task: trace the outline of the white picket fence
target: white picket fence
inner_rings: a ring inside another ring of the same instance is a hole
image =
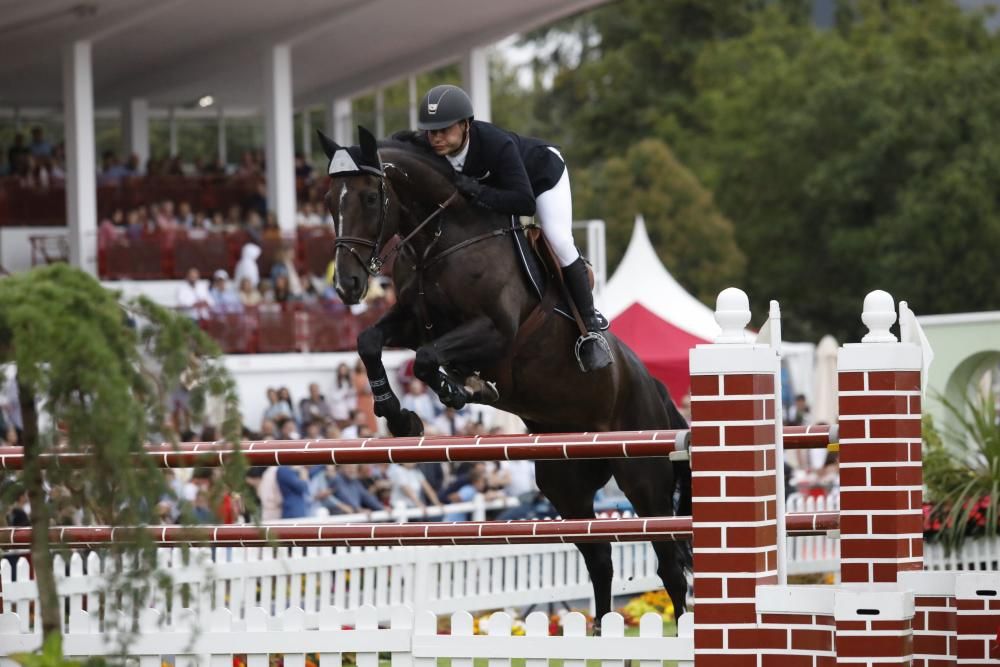
[[[193,610],[204,622],[215,609],[229,609],[239,620],[257,606],[276,614],[288,608],[302,608],[309,628],[318,627],[320,610],[331,605],[349,616],[365,604],[379,608],[379,621],[388,621],[391,607],[403,605],[444,615],[463,610],[480,611],[592,599],[592,589],[583,559],[571,544],[541,544],[427,548],[419,547],[382,547],[348,548],[314,547],[193,549],[186,561],[180,548],[159,551],[160,567],[171,574],[171,588],[158,594],[148,605],[160,611],[169,625],[177,625],[184,610]],[[54,565],[60,595],[70,600],[63,608],[103,609],[102,597],[112,565],[93,552],[85,556],[75,552],[68,561],[57,555]],[[661,588],[662,584],[656,573],[656,558],[649,543],[612,544],[615,577],[612,590],[615,596],[632,595]],[[0,561],[0,593],[4,611],[19,613],[23,632],[34,632],[29,609],[38,594],[27,559],[20,559],[14,567],[5,559]],[[838,570],[839,543],[825,535],[789,538],[789,569],[792,574],[825,572]],[[836,508],[836,499],[791,497],[788,511],[813,511]]]
[[[462,610],[487,610],[589,599],[593,592],[583,559],[571,544],[543,544],[429,548],[423,547],[374,547],[352,548],[306,547],[193,549],[186,563],[181,549],[160,550],[160,566],[171,574],[171,587],[149,604],[164,613],[168,623],[176,624],[183,609],[189,606],[204,619],[215,609],[227,608],[242,619],[248,610],[259,606],[274,614],[292,606],[305,610],[307,627],[317,628],[320,610],[328,606],[340,607],[348,617],[363,605],[375,605],[385,622],[392,606],[407,605],[416,610],[447,614]],[[60,596],[70,599],[70,608],[80,599],[88,610],[100,609],[101,597],[113,564],[92,552],[85,557],[74,553],[67,562],[57,555],[54,564]],[[654,554],[647,543],[613,544],[614,595],[630,595],[661,588]],[[18,560],[14,579],[9,561],[0,561],[0,579],[4,611],[19,613],[25,632],[32,631],[27,610],[38,594],[26,558]]]
[[[967,539],[960,551],[946,555],[944,547],[939,544],[924,543],[924,568],[928,570],[969,570],[996,571],[1000,570],[1000,538],[986,539]]]
[[[639,660],[642,667],[661,667],[663,659],[689,664],[694,658],[692,614],[687,614],[678,621],[678,636],[664,636],[663,618],[652,612],[640,618],[638,637],[626,637],[623,617],[613,612],[603,616],[601,637],[587,636],[586,618],[575,611],[562,617],[562,634],[551,635],[548,615],[533,611],[523,622],[524,636],[513,636],[513,618],[505,612],[493,613],[488,622],[486,635],[475,635],[473,617],[465,610],[451,615],[450,631],[439,635],[437,615],[429,611],[414,613],[409,607],[395,607],[391,612],[388,627],[380,627],[378,610],[366,605],[349,615],[331,606],[321,609],[320,626],[310,628],[304,610],[292,607],[273,617],[261,607],[250,609],[243,620],[225,609],[216,610],[204,625],[193,611],[183,611],[179,625],[165,626],[158,610],[148,608],[139,613],[135,636],[128,646],[127,655],[137,658],[139,667],[158,667],[172,657],[177,667],[195,664],[222,667],[232,665],[234,656],[246,656],[247,667],[268,667],[270,654],[283,654],[285,667],[304,667],[307,654],[319,653],[319,667],[340,667],[344,658],[353,654],[358,667],[378,667],[381,655],[388,655],[392,667],[436,667],[438,658],[462,659],[489,658],[491,667],[510,665],[513,658],[528,658],[527,667],[547,665],[549,659],[565,659],[567,667],[583,667],[587,660],[600,660],[602,665],[621,667],[624,660]],[[119,636],[111,620],[104,621],[76,606],[64,631],[63,650],[68,657],[120,655]],[[22,620],[15,614],[0,614],[0,656],[39,649],[41,633],[21,634]],[[0,657],[0,667],[13,667],[14,662]]]

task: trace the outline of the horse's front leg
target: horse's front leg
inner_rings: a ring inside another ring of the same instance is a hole
[[[455,328],[430,343],[417,349],[414,365],[414,374],[434,391],[446,406],[461,409],[473,397],[463,384],[450,377],[441,370],[442,366],[456,365],[471,366],[494,362],[506,352],[509,342],[508,337],[499,331],[492,320],[485,316],[481,316]]]
[[[358,352],[365,366],[374,400],[374,411],[376,416],[386,418],[389,431],[394,437],[423,435],[423,424],[417,415],[401,406],[398,398],[392,390],[387,374],[382,362],[382,350],[388,345],[413,348],[415,335],[412,323],[414,319],[409,312],[397,305],[391,309],[373,325],[359,334],[357,342]]]

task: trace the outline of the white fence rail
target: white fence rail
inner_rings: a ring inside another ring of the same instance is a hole
[[[588,636],[585,617],[575,612],[563,616],[561,634],[551,635],[549,618],[541,612],[530,613],[523,623],[524,636],[513,636],[513,618],[501,611],[489,618],[487,635],[474,635],[473,617],[465,611],[452,614],[449,633],[439,635],[437,615],[428,611],[415,613],[406,606],[392,609],[388,627],[379,627],[379,611],[366,605],[349,616],[334,607],[322,608],[320,627],[308,628],[305,611],[292,607],[273,617],[261,608],[251,608],[243,620],[225,609],[215,610],[206,624],[200,625],[194,612],[184,611],[181,624],[164,627],[159,611],[146,608],[139,616],[136,636],[128,648],[127,655],[138,658],[139,667],[159,667],[165,657],[181,658],[174,664],[233,665],[233,656],[247,656],[247,667],[268,667],[270,654],[284,654],[284,665],[302,667],[308,654],[319,653],[319,667],[337,667],[353,653],[358,667],[378,667],[381,654],[388,654],[392,667],[435,667],[437,658],[469,659],[489,657],[491,667],[509,666],[512,658],[528,658],[528,665],[545,665],[550,658],[562,658],[582,667],[584,660],[599,660],[610,667],[630,658],[661,666],[663,660],[689,662],[693,660],[693,617],[690,613],[680,618],[677,637],[663,636],[663,618],[652,612],[640,618],[638,637],[626,637],[623,617],[613,612],[603,616],[601,637]],[[118,656],[117,634],[88,612],[76,606],[71,614],[62,648],[67,656]],[[22,619],[10,613],[0,615],[0,656],[39,649],[41,633],[21,633]],[[0,657],[1,667],[15,664]]]

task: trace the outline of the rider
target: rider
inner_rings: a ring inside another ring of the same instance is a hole
[[[434,152],[446,158],[456,172],[456,188],[472,203],[510,215],[537,216],[544,234],[559,261],[568,290],[580,313],[588,333],[577,341],[578,356],[584,371],[600,369],[613,362],[608,343],[601,333],[601,322],[596,313],[586,264],[576,248],[572,235],[572,202],[568,170],[559,150],[543,140],[520,136],[487,122],[475,120],[471,100],[461,88],[451,85],[434,86],[424,97],[419,108],[418,129],[425,132],[426,138]]]

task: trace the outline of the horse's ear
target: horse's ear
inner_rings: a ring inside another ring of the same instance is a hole
[[[370,165],[376,166],[380,165],[380,161],[377,149],[377,141],[374,135],[366,128],[359,125],[358,128],[360,145],[362,158],[364,162]]]
[[[334,155],[341,147],[337,143],[322,132],[321,130],[317,129],[317,133],[324,152],[328,159],[332,159]]]

